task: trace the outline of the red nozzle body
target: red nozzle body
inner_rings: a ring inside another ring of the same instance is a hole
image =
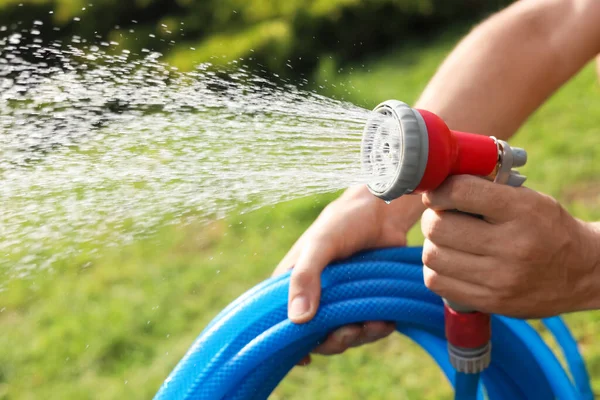
[[[446,124],[440,117],[426,110],[417,110],[422,117],[427,127],[428,143],[428,161],[421,181],[414,192],[419,193],[425,192],[435,189],[450,175],[467,174],[482,176],[487,176],[493,173],[498,163],[498,150],[496,142],[493,138],[487,136],[450,130]]]
[[[465,174],[480,176],[513,186],[520,186],[526,179],[512,168],[525,165],[527,158],[525,150],[510,147],[506,142],[487,136],[451,130],[441,118],[429,111],[412,108],[406,104],[396,100],[388,100],[375,108],[365,127],[361,149],[361,154],[363,169],[370,177],[369,190],[376,196],[386,201],[391,201],[403,195],[413,193],[421,193],[434,190],[450,175]]]

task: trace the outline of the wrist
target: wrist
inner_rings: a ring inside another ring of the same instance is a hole
[[[403,241],[402,245],[406,245],[406,236],[408,232],[417,222],[421,217],[426,208],[423,204],[421,195],[405,195],[394,200],[390,204],[386,204],[383,200],[378,199],[382,207],[382,236],[385,242],[389,241],[389,238],[397,238],[401,236]]]
[[[423,204],[420,195],[405,195],[398,198],[387,204],[386,202],[372,194],[365,185],[348,188],[337,201],[353,203],[353,207],[358,207],[362,209],[367,208],[373,213],[371,221],[378,225],[378,232],[372,243],[374,247],[401,246],[406,245],[406,235],[411,228],[420,218],[426,207]]]

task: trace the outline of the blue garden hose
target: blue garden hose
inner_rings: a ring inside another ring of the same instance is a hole
[[[328,267],[322,274],[322,297],[318,313],[308,324],[296,325],[287,319],[289,273],[266,280],[240,297],[219,314],[201,334],[163,384],[155,396],[156,400],[194,399],[217,400],[265,400],[291,368],[335,328],[346,324],[374,320],[395,321],[399,332],[407,336],[425,349],[438,364],[455,388],[456,400],[484,399],[484,391],[489,399],[593,399],[588,374],[576,344],[568,329],[558,316],[544,320],[546,327],[551,331],[564,354],[572,380],[549,348],[534,329],[524,321],[492,315],[492,365],[480,375],[456,374],[448,360],[444,330],[443,302],[423,285],[421,265],[421,248],[394,248],[363,253]]]

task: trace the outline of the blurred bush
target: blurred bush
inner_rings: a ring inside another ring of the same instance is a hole
[[[172,64],[187,70],[200,62],[224,63],[235,59],[244,58],[251,63],[260,63],[273,71],[286,74],[293,67],[295,74],[311,72],[323,57],[333,57],[338,65],[357,59],[369,53],[381,51],[405,40],[431,35],[458,21],[472,21],[505,6],[510,0],[221,0],[0,0],[0,27],[4,26],[2,33],[31,30],[34,21],[39,21],[35,28],[44,41],[59,39],[71,40],[75,34],[75,44],[84,46],[89,43],[114,42],[134,53],[153,51],[162,52]]]

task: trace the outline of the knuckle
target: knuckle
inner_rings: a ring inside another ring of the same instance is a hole
[[[546,217],[555,216],[554,211],[559,213],[562,207],[558,201],[552,197],[542,193],[537,192],[528,188],[517,188],[513,190],[520,192],[517,202],[518,206],[519,216],[526,218],[542,214]]]
[[[291,278],[294,284],[295,284],[302,288],[307,287],[312,285],[316,282],[316,278],[319,271],[315,271],[307,269],[293,269]]]
[[[568,213],[558,200],[550,196],[545,194],[541,194],[542,198],[547,203],[549,210],[545,212],[552,217],[557,220],[562,220],[564,217],[569,215]]]
[[[422,227],[422,233],[427,239],[434,240],[440,237],[443,233],[443,229],[444,225],[441,216],[433,210],[428,210],[423,214]]]
[[[434,291],[438,290],[440,287],[440,275],[435,272],[435,271],[427,269],[428,270],[424,270],[424,282],[426,287],[431,290]]]
[[[422,259],[423,264],[429,267],[435,266],[439,260],[439,250],[436,245],[431,242],[431,241],[426,239],[423,246]]]

